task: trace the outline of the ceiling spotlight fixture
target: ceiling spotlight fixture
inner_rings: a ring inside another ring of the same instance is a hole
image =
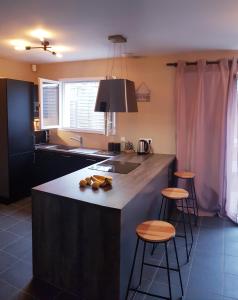
[[[58,56],[56,57],[61,57],[63,56],[59,53],[56,53],[56,52],[52,50],[52,45],[51,47],[49,41],[45,40],[44,40],[42,41],[41,42],[41,46],[27,46],[26,45],[25,50],[40,49],[44,49],[42,50],[49,52],[53,55]]]
[[[121,45],[126,44],[127,40],[124,36],[120,35],[113,35],[108,37],[108,39],[113,45],[113,57],[111,63],[110,72],[109,69],[105,80],[100,80],[100,82],[95,107],[95,111],[100,112],[138,112],[134,82],[126,79],[127,72],[126,57],[122,58],[122,49]],[[115,76],[116,56],[120,64],[120,69],[121,71],[119,76]],[[116,55],[117,51],[116,51],[118,47],[118,55]],[[125,63],[123,67],[123,65],[123,59]],[[123,74],[123,69],[125,70],[124,75]]]

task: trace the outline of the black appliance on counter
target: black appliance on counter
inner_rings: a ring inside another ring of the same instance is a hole
[[[38,145],[39,144],[45,144],[49,142],[49,131],[47,130],[37,130],[39,131],[35,131],[34,134],[34,143]]]
[[[15,200],[30,194],[32,173],[34,157],[33,114],[33,83],[23,81],[8,79],[0,79],[0,152],[0,201],[2,202],[9,203]]]

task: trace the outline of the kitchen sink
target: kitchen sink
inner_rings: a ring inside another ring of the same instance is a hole
[[[36,149],[48,149],[61,151],[80,154],[97,154],[107,156],[113,156],[117,154],[111,154],[111,152],[94,149],[90,149],[77,147],[73,146],[65,145],[61,145],[44,144],[36,146]]]
[[[75,149],[79,149],[76,147],[64,145],[56,145],[52,147],[51,148],[59,150],[63,150],[70,151]]]
[[[71,149],[68,151],[76,153],[89,154],[94,154],[98,152],[97,150],[89,149],[77,148],[73,148],[75,149]]]

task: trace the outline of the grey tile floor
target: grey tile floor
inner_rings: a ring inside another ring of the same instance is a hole
[[[190,262],[186,263],[184,243],[184,239],[180,238],[176,239],[177,243],[185,293],[183,299],[190,300],[227,300],[238,299],[238,226],[227,220],[221,219],[217,217],[212,218],[204,217],[199,220],[198,227],[193,227],[194,231],[194,246],[191,255]],[[79,298],[69,295],[54,287],[32,279],[32,250],[31,227],[31,199],[27,198],[7,206],[0,203],[0,300],[26,300],[30,299],[45,300],[74,300]],[[142,287],[148,291],[166,296],[168,295],[168,291],[166,271],[162,269],[154,269],[150,267],[145,267],[143,274],[143,280]],[[147,260],[159,264],[165,264],[164,250],[160,245],[151,258],[149,246],[146,255]],[[180,295],[178,276],[176,272],[171,272],[172,284],[172,291],[173,299],[179,299]],[[175,266],[175,258],[172,245],[169,245],[169,259],[172,266]],[[151,300],[159,298],[146,297],[138,294],[133,298],[136,300]],[[176,227],[178,232],[181,231],[181,225]]]

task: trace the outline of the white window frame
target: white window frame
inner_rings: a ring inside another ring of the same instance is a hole
[[[99,81],[103,79],[105,79],[105,77],[82,77],[78,78],[60,78],[58,81],[39,78],[39,87],[41,87],[43,82],[46,82],[59,84],[59,124],[54,126],[44,126],[43,121],[43,111],[41,108],[43,107],[42,98],[43,93],[42,88],[39,88],[40,110],[40,125],[41,129],[51,129],[56,128],[63,131],[67,131],[80,132],[90,133],[104,135],[108,136],[109,135],[115,135],[116,133],[116,113],[108,113],[106,112],[104,117],[105,123],[105,128],[104,132],[101,132],[92,130],[72,128],[62,127],[63,121],[63,109],[62,109],[64,105],[63,103],[64,99],[63,95],[64,91],[64,83],[71,82],[97,81]],[[113,114],[112,117],[112,121],[110,129],[108,125],[109,118],[109,114]]]
[[[63,121],[60,118],[62,114],[61,112],[62,108],[61,105],[62,101],[61,97],[62,93],[61,91],[62,87],[61,86],[61,82],[56,80],[51,80],[42,78],[38,78],[38,87],[39,105],[39,114],[40,128],[43,129],[51,129],[60,128],[61,121]],[[57,84],[59,87],[59,93],[58,97],[59,103],[58,102],[59,108],[59,119],[58,117],[59,122],[58,124],[47,126],[45,126],[43,120],[44,120],[43,115],[43,83],[47,82],[45,83]]]

